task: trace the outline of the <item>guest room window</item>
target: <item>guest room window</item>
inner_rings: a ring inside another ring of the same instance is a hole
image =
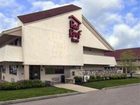
[[[17,71],[18,67],[19,66],[11,65],[9,67],[9,73],[12,74],[17,75]]]
[[[46,76],[48,74],[64,74],[64,69],[60,69],[52,68],[45,68],[45,72]]]

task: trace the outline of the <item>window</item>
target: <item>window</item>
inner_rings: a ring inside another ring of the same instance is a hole
[[[17,75],[17,72],[18,66],[14,65],[10,65],[9,68],[9,73],[12,74]]]
[[[6,69],[5,66],[1,65],[0,67],[0,71],[2,71],[2,73],[6,73]]]
[[[55,74],[64,74],[64,70],[62,69],[56,69],[55,72]]]
[[[75,71],[72,71],[72,76],[75,76]]]
[[[19,38],[12,40],[9,44],[9,45],[20,46],[21,46],[21,38]]]
[[[45,68],[45,74],[64,74],[64,69],[60,69],[52,68]]]
[[[3,65],[2,70],[3,71],[1,72],[6,73],[6,69]]]
[[[45,69],[45,74],[55,74],[55,73],[54,69],[50,68],[46,68],[48,69]]]

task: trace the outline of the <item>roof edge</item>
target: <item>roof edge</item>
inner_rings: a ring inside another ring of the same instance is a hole
[[[17,16],[20,21],[24,24],[40,20],[47,18],[53,17],[58,15],[61,14],[62,14],[78,10],[82,9],[82,8],[78,6],[73,4],[71,4],[67,5],[61,6],[46,10],[35,12],[30,13],[18,16]]]

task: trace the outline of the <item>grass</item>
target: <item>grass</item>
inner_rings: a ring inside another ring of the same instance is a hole
[[[123,85],[131,84],[136,83],[140,83],[140,78],[127,78],[129,79],[125,79],[111,80],[99,81],[86,83],[84,84],[83,85],[88,87],[100,89],[108,87],[118,86]]]
[[[44,96],[52,95],[57,94],[68,93],[73,92],[72,90],[62,89],[63,88],[49,87],[44,87],[42,88],[33,88],[29,89],[15,90],[10,90],[6,91],[0,90],[0,101],[4,101],[11,100],[20,99],[33,97]]]

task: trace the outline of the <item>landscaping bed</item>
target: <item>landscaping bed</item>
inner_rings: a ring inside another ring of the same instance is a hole
[[[136,83],[140,83],[140,78],[128,78],[124,79],[121,79],[107,80],[96,81],[84,83],[81,85],[93,88],[102,89],[102,88],[111,87],[123,85],[131,84]]]

